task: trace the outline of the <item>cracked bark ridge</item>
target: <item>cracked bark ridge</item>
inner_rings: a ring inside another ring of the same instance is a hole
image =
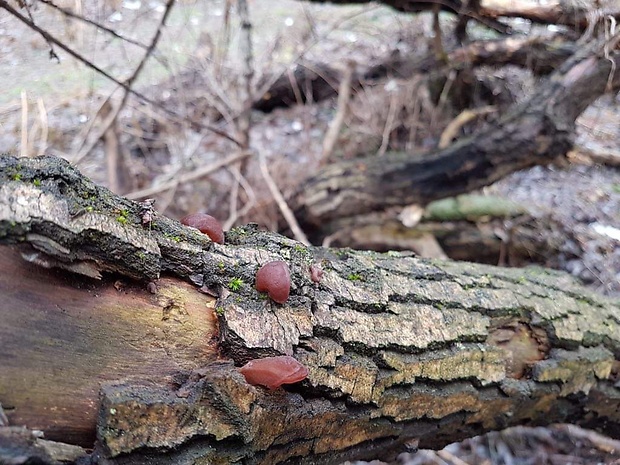
[[[325,274],[318,287],[311,284],[309,276],[292,273],[296,288],[288,305],[278,306],[253,295],[241,299],[231,295],[218,302],[223,344],[238,366],[252,356],[280,353],[292,354],[309,368],[309,377],[299,385],[273,391],[227,381],[240,376],[233,370],[207,367],[194,377],[210,386],[208,400],[196,395],[174,395],[170,392],[193,390],[193,384],[170,388],[155,399],[184,398],[171,403],[201,412],[199,416],[174,414],[214,429],[203,433],[217,436],[212,442],[197,438],[198,434],[175,433],[161,442],[152,434],[130,438],[159,407],[144,399],[141,386],[124,385],[113,395],[104,390],[105,408],[117,410],[136,400],[140,408],[128,416],[139,425],[113,429],[114,435],[100,435],[101,442],[109,447],[109,463],[128,463],[141,457],[140,453],[116,457],[118,453],[183,443],[184,448],[158,456],[156,463],[185,463],[187,455],[199,454],[210,459],[249,463],[336,463],[345,460],[395,456],[413,436],[420,440],[421,447],[437,447],[459,438],[516,424],[567,421],[594,423],[612,433],[620,427],[620,391],[614,385],[620,349],[619,304],[585,292],[564,274],[542,270],[499,269],[477,265],[426,261],[403,253],[380,254],[342,250],[335,253],[309,248],[314,260],[321,260]],[[248,236],[248,242],[270,248],[278,236]],[[215,432],[235,426],[221,438]],[[103,414],[100,424],[105,428],[109,417]]]
[[[22,244],[24,258],[38,265],[50,268],[58,267],[99,280],[102,272],[116,273],[142,280],[158,278],[163,271],[186,278],[201,260],[202,250],[209,248],[212,243],[206,236],[173,220],[156,214],[151,222],[143,225],[144,205],[119,197],[84,177],[66,161],[49,157],[22,159],[0,156],[0,236],[3,244]]]

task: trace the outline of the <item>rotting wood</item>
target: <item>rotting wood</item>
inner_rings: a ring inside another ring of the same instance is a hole
[[[48,157],[28,159],[0,157],[0,243],[20,245],[28,258],[36,251],[39,263],[75,269],[71,263],[94,262],[88,268],[138,278],[144,283],[160,274],[195,284],[196,299],[204,297],[200,290],[220,295],[215,310],[219,322],[221,361],[206,356],[200,367],[161,368],[159,380],[138,374],[130,379],[113,371],[102,387],[97,427],[99,464],[185,464],[201,460],[220,463],[338,463],[348,459],[391,458],[412,438],[418,438],[422,447],[437,447],[457,439],[516,424],[567,421],[595,425],[611,435],[620,431],[620,389],[616,386],[620,356],[620,302],[590,293],[565,274],[541,269],[505,269],[465,263],[424,260],[406,253],[380,253],[308,247],[281,236],[246,226],[228,232],[225,245],[215,244],[190,229],[157,214],[145,225],[141,204],[126,201],[90,183],[64,161]],[[309,368],[309,377],[300,384],[274,391],[247,385],[236,367],[249,359],[276,354],[292,354]],[[285,305],[276,305],[254,290],[253,277],[260,264],[276,259],[286,260],[291,269],[292,295]],[[10,357],[0,355],[0,371],[42,349],[35,341]],[[122,250],[137,256],[140,244],[154,256],[138,264],[119,259],[111,250]],[[81,311],[73,318],[95,320],[93,332],[107,325],[114,312],[96,318]],[[325,273],[318,285],[311,280],[308,266],[319,263]],[[178,346],[160,353],[164,362],[188,345],[176,335]],[[62,312],[46,312],[45,328],[65,319]],[[24,402],[6,411],[10,421],[30,405]],[[45,384],[49,390],[66,374],[60,370]],[[23,320],[14,317],[7,331],[16,332]],[[142,332],[164,323],[145,321]],[[68,354],[74,341],[58,342]],[[70,374],[89,381],[88,371]],[[130,363],[136,352],[129,351],[123,363]],[[84,214],[95,215],[84,229]],[[80,294],[75,289],[74,305],[79,308]],[[5,405],[6,390],[0,390],[0,402]],[[56,404],[34,406],[42,412]],[[32,283],[41,282],[41,276],[32,275]],[[102,247],[91,237],[97,232]],[[76,361],[83,355],[72,351]]]
[[[41,465],[60,465],[60,463],[74,463],[74,461],[86,455],[86,451],[82,448],[74,445],[60,443],[42,439],[41,432],[32,431],[22,427],[16,427],[0,426],[0,463],[8,465],[34,464]]]

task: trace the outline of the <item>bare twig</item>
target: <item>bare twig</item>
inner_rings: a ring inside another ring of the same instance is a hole
[[[478,117],[492,113],[498,110],[495,106],[486,106],[469,110],[465,110],[462,112],[447,125],[440,137],[438,148],[443,149],[449,146],[456,137],[458,132],[464,125]]]
[[[558,429],[565,430],[575,439],[584,440],[588,441],[601,451],[609,453],[620,450],[620,441],[604,436],[594,431],[586,430],[575,425],[567,424],[557,426]]]
[[[230,49],[230,21],[232,6],[234,0],[225,0],[223,23],[224,29],[218,40],[218,45],[215,50],[214,62],[216,71],[220,71],[223,64],[226,60],[227,55]]]
[[[239,186],[239,182],[235,179],[232,183],[230,190],[229,201],[229,214],[225,224],[234,224],[234,222],[238,216],[238,208]]]
[[[22,109],[21,118],[21,137],[20,156],[25,157],[29,156],[28,137],[28,107],[27,94],[25,90],[22,90],[21,95],[21,105]]]
[[[328,130],[323,141],[321,160],[323,164],[331,155],[335,147],[340,131],[345,119],[351,95],[351,84],[354,68],[354,64],[351,62],[346,65],[343,78],[340,83],[338,94],[336,115],[330,123]]]
[[[184,175],[179,176],[175,179],[156,186],[130,193],[125,196],[129,199],[138,199],[152,196],[156,194],[167,190],[181,184],[190,182],[208,175],[224,167],[242,160],[251,154],[248,152],[240,152],[206,166],[200,168]]]
[[[131,87],[138,77],[143,69],[146,62],[153,52],[157,45],[161,36],[162,30],[169,15],[175,0],[168,0],[165,6],[164,12],[161,18],[155,33],[144,55],[132,74],[125,82],[123,95],[119,104],[115,109],[108,114],[105,123],[101,129],[99,134],[87,148],[80,153],[77,158],[79,161],[89,154],[98,142],[109,130],[115,122],[118,115],[126,103],[131,91]]]
[[[298,105],[303,105],[304,102],[300,87],[299,88],[299,83],[295,76],[293,69],[289,67],[286,71],[288,79],[294,94],[296,101]]]
[[[53,44],[48,38],[44,37],[50,49],[49,50],[49,55],[50,59],[56,59],[58,63],[60,60],[54,49]],[[25,9],[27,13],[29,19],[34,25],[34,18],[30,9],[30,4],[26,1],[21,3],[21,4]]]
[[[111,35],[116,38],[128,43],[144,49],[148,49],[148,45],[142,43],[120,34],[104,25],[90,19],[82,15],[75,13],[68,9],[59,6],[50,0],[36,0],[58,11],[68,17],[88,24]]]
[[[271,176],[263,153],[259,150],[258,155],[259,163],[262,175],[274,199],[294,236],[296,240],[306,245],[311,245],[305,234],[301,229],[293,213],[276,184]]]
[[[321,36],[314,34],[314,39],[302,50],[291,59],[290,63],[296,63],[302,58],[316,45],[324,39],[332,32],[336,30],[344,24],[358,16],[367,14],[380,8],[380,6],[378,5],[355,12],[350,15],[338,20],[328,27],[326,31]],[[266,81],[262,87],[256,91],[256,96],[261,97],[268,92],[271,88],[282,76],[286,72],[290,65],[287,65],[282,71],[273,75],[270,80]]]
[[[167,0],[164,11],[152,40],[147,48],[143,57],[130,78],[125,81],[126,86],[126,91],[130,90],[133,84],[141,72],[149,57],[151,56],[157,45],[161,36],[165,24],[174,4],[175,0]],[[126,99],[126,95],[121,104],[122,107]]]
[[[449,95],[449,93],[454,83],[457,76],[457,70],[451,70],[444,85],[437,104],[433,110],[433,113],[431,118],[430,127],[434,130],[436,126],[439,116],[445,105]]]
[[[254,76],[252,32],[252,25],[246,0],[237,0],[237,4],[241,30],[240,43],[241,52],[243,57],[243,85],[241,86],[239,99],[241,107],[236,119],[237,138],[240,142],[242,149],[248,150],[250,146],[251,115],[253,102],[253,80]],[[231,227],[240,215],[238,209],[240,180],[244,177],[246,169],[245,159],[240,162],[238,167],[232,167],[233,175],[238,172],[232,187],[230,195],[230,207],[229,216],[225,223]]]
[[[245,177],[244,177],[236,166],[232,165],[228,169],[234,177],[236,181],[235,185],[240,186],[243,188],[248,198],[248,200],[243,208],[234,210],[235,215],[230,216],[223,225],[223,229],[226,230],[230,229],[238,219],[248,213],[252,207],[256,204],[256,196],[252,187]]]
[[[215,76],[212,73],[208,67],[205,67],[201,70],[203,73],[208,85],[207,88],[210,97],[209,102],[223,117],[227,123],[232,124],[235,116],[231,112],[233,105]]]
[[[163,215],[173,201],[178,187],[178,184],[177,184],[162,195],[162,198],[158,199],[158,209]]]
[[[433,7],[433,46],[436,59],[439,62],[446,62],[446,54],[444,50],[440,18],[441,6],[438,2]]]
[[[191,137],[191,133],[186,136],[181,138],[173,134],[166,138],[165,144],[169,153],[174,154],[180,154],[180,163],[175,163],[176,167],[165,176],[162,181],[164,183],[174,183],[174,185],[170,186],[160,200],[158,204],[162,213],[167,209],[175,194],[179,184],[182,180],[179,176],[186,168],[191,159],[201,146],[205,136],[200,134],[198,137]]]
[[[96,136],[90,139],[90,143],[86,145],[88,139],[88,135],[94,124],[90,125],[81,145],[77,150],[72,160],[73,164],[77,165],[91,152],[115,121],[123,105],[117,105],[110,110],[111,103],[110,103],[112,95],[116,92],[117,88],[108,96],[95,114],[95,118],[93,118],[93,123],[98,114],[104,114],[102,123]],[[125,91],[124,96],[125,97],[129,94]],[[104,111],[104,109],[108,109],[108,111]]]
[[[45,30],[36,25],[31,19],[27,18],[16,10],[5,0],[0,0],[0,8],[4,9],[27,26],[38,33],[48,42],[56,45],[70,55],[87,65],[107,78],[120,85],[122,85],[122,83],[99,67],[69,47],[68,46]]]
[[[104,147],[107,169],[108,188],[115,193],[122,194],[122,188],[119,173],[124,167],[121,151],[115,124],[114,125],[115,118],[111,124],[107,125],[106,129],[102,135],[102,139],[104,143]],[[104,118],[108,118],[110,113],[118,114],[117,109],[114,109],[111,102],[107,100],[108,103],[101,110]]]
[[[608,78],[606,91],[609,92],[612,90],[613,84],[613,79],[616,72],[616,65],[615,61],[611,57],[611,50],[614,50],[617,46],[620,39],[620,35],[616,31],[616,19],[612,16],[608,17],[609,25],[605,24],[605,36],[606,42],[604,46],[604,55],[611,64],[610,72]]]
[[[5,414],[1,404],[0,405],[0,426],[8,426],[9,424],[9,422],[7,417]]]
[[[11,6],[7,0],[0,0],[0,8],[5,10],[27,26],[42,36],[46,40],[54,44],[74,58],[121,87],[130,93],[142,100],[163,111],[171,117],[181,121],[188,121],[188,119],[179,115],[174,111],[155,101],[149,98],[145,95],[133,89],[125,82],[121,81],[110,74],[67,45],[63,42],[38,26]],[[235,138],[224,131],[211,125],[207,125],[191,121],[193,125],[212,132],[225,138],[237,145],[241,145]],[[168,0],[172,2],[175,0]]]
[[[458,457],[452,454],[444,449],[436,452],[437,456],[451,465],[471,465],[467,462],[462,460]]]
[[[47,148],[47,144],[49,131],[47,112],[42,97],[37,100],[39,114],[41,129],[41,140],[37,156],[45,155],[44,154]]]
[[[346,236],[350,235],[351,231],[352,228],[348,227],[345,227],[329,235],[324,238],[322,243],[321,246],[325,248],[329,248],[333,242],[345,236]]]
[[[382,135],[382,140],[381,145],[377,153],[378,156],[383,156],[386,152],[389,144],[390,136],[394,125],[394,121],[396,116],[397,110],[401,106],[398,103],[398,93],[394,91],[390,99],[390,103],[387,116],[386,121]]]
[[[242,107],[237,119],[238,140],[241,142],[241,148],[247,150],[250,144],[250,137],[251,115],[253,100],[253,82],[254,72],[252,35],[251,37],[252,26],[249,15],[247,0],[238,0],[237,4],[239,13],[241,30],[240,46],[243,57],[243,79],[242,94],[240,97]]]

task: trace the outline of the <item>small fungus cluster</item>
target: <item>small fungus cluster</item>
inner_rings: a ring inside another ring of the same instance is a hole
[[[308,375],[308,369],[294,358],[290,356],[278,356],[252,360],[239,369],[248,383],[267,387],[269,389],[275,389],[284,384],[292,384],[304,380]],[[273,261],[261,266],[256,275],[256,289],[260,292],[266,292],[273,301],[283,304],[289,299],[291,282],[289,267],[285,261]],[[220,223],[213,217],[204,213],[196,213],[185,216],[181,221],[182,224],[195,228],[208,235],[212,241],[222,244],[224,243],[224,234]],[[319,283],[323,272],[317,265],[310,268],[312,281]],[[231,289],[237,290],[238,286],[231,281]]]
[[[289,298],[291,282],[289,268],[285,261],[272,261],[262,266],[256,274],[256,289],[260,292],[267,292],[270,298],[276,302],[282,304],[286,302]]]
[[[308,369],[294,358],[290,356],[277,356],[251,360],[239,369],[249,384],[265,386],[269,389],[275,389],[284,384],[292,384],[304,380],[308,375]]]
[[[181,223],[183,224],[197,229],[203,233],[209,236],[212,241],[220,244],[224,244],[224,234],[222,226],[217,219],[205,213],[194,213],[188,215],[181,219]]]
[[[310,268],[311,280],[315,283],[319,284],[321,280],[323,275],[323,271],[319,265],[315,264],[314,264],[310,266]]]

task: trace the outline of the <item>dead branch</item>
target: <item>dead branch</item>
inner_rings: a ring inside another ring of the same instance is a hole
[[[333,164],[309,180],[300,190],[296,203],[296,217],[309,228],[325,228],[330,221],[367,212],[384,210],[390,207],[417,204],[423,205],[434,199],[449,197],[487,185],[513,171],[552,160],[556,157],[565,155],[572,146],[575,120],[587,106],[607,90],[611,75],[614,90],[620,88],[620,73],[612,74],[613,66],[603,53],[604,44],[598,43],[585,48],[562,66],[524,102],[513,106],[503,117],[482,132],[461,140],[449,147],[421,157],[412,157],[408,154],[392,153],[380,158],[372,157]],[[614,51],[609,57],[615,62],[620,61],[620,53]]]
[[[51,8],[72,19],[83,22],[103,31],[124,42],[134,45],[147,50],[149,46],[118,33],[114,30],[102,24],[92,20],[80,14],[73,13],[70,9],[60,7],[50,0],[37,0],[38,2],[42,3]]]
[[[247,0],[237,0],[237,4],[240,21],[241,35],[241,50],[243,58],[243,84],[240,90],[239,101],[240,109],[235,120],[234,119],[237,131],[237,138],[241,145],[241,149],[246,151],[249,150],[251,142],[250,138],[250,134],[252,122],[252,104],[254,97],[254,87],[253,82],[254,74],[252,33],[252,25],[249,14]],[[234,218],[238,218],[239,214],[238,206],[240,181],[236,176],[230,193],[230,211],[226,224],[232,226]],[[245,176],[247,168],[246,158],[243,158],[235,169],[241,177]]]
[[[304,232],[300,227],[298,222],[279,189],[272,177],[267,166],[264,154],[259,150],[258,157],[261,173],[274,199],[293,234],[296,240],[306,245],[310,244]]]
[[[463,67],[516,65],[528,69],[538,75],[549,74],[556,69],[577,50],[578,46],[558,35],[542,35],[527,37],[513,37],[496,40],[475,42],[456,49],[439,58],[434,55],[422,59],[414,60],[408,55],[390,53],[376,63],[365,67],[358,67],[351,79],[351,87],[355,89],[389,77],[408,79],[417,74],[431,74],[446,73],[447,65],[458,70]],[[335,96],[342,77],[337,67],[324,63],[306,63],[297,65],[290,73],[294,75],[294,82],[309,83],[311,91],[307,93],[317,102]],[[282,76],[272,80],[263,95],[269,96],[258,100],[254,104],[254,108],[258,110],[268,112],[278,107],[289,106],[306,100],[307,95],[303,94],[301,99],[297,98],[290,78]]]
[[[343,78],[340,83],[336,108],[336,114],[330,123],[328,130],[324,138],[323,143],[321,157],[321,163],[326,163],[332,154],[337,142],[339,134],[345,119],[351,95],[351,82],[354,70],[354,63],[348,63],[345,69]],[[301,100],[301,95],[298,99]]]
[[[126,197],[129,199],[139,199],[149,197],[182,184],[188,183],[208,175],[226,166],[236,163],[249,156],[250,152],[239,152],[223,159],[197,169],[187,174],[180,175],[173,180],[154,186],[127,194]]]
[[[105,137],[115,123],[120,112],[125,105],[130,94],[132,86],[139,76],[147,61],[155,49],[159,41],[164,26],[169,15],[175,0],[168,0],[165,6],[164,12],[157,27],[156,31],[142,58],[130,77],[124,81],[123,94],[119,103],[112,111],[106,112],[105,118],[97,137],[93,138],[91,144],[85,148],[78,154],[76,163],[87,156],[101,139]],[[108,172],[108,176],[113,176],[116,174]],[[109,160],[108,165],[115,165]]]
[[[465,110],[462,112],[448,124],[442,133],[438,144],[438,148],[441,149],[448,147],[457,136],[461,128],[474,119],[497,111],[496,106],[487,106],[470,110]]]

